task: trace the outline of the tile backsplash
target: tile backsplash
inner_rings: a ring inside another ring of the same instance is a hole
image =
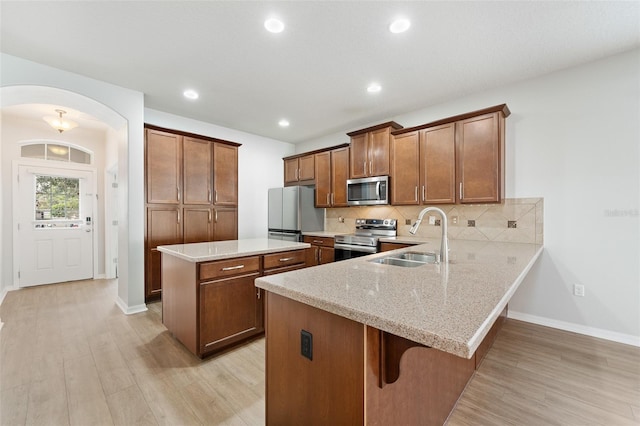
[[[448,220],[448,234],[450,239],[531,243],[543,244],[543,198],[519,198],[515,199],[506,199],[500,204],[470,205],[438,205],[446,213]],[[398,235],[407,236],[412,223],[416,221],[419,213],[425,206],[364,206],[360,207],[338,208],[326,209],[325,230],[332,232],[352,233],[355,229],[355,218],[393,218],[398,220]],[[431,238],[440,238],[442,227],[429,224],[428,216],[433,215],[439,224],[440,216],[436,213],[429,213],[424,217],[416,235]],[[406,224],[408,219],[410,224]]]

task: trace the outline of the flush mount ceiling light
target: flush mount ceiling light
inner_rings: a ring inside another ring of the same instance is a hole
[[[367,92],[372,93],[377,93],[381,91],[381,87],[379,84],[375,83],[371,83],[367,88]]]
[[[55,112],[58,113],[59,117],[46,116],[42,119],[47,122],[50,126],[57,130],[60,134],[64,131],[70,130],[76,127],[78,127],[78,123],[68,120],[63,119],[63,115],[66,114],[66,111],[60,109],[56,109]]]
[[[199,94],[194,90],[190,89],[183,91],[183,96],[187,98],[188,99],[194,100],[199,98]]]
[[[264,23],[264,26],[267,30],[268,31],[272,33],[279,33],[283,31],[284,29],[284,23],[281,21],[275,18],[269,18],[271,19],[267,19]]]
[[[282,127],[288,127],[290,125],[289,121],[285,119],[281,119],[278,123],[279,126]]]
[[[394,20],[389,27],[389,31],[395,34],[404,32],[408,30],[411,24],[409,20],[404,18]]]

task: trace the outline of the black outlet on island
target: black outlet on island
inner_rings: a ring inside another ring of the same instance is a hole
[[[311,333],[305,330],[301,330],[301,355],[312,361],[313,343],[313,338]]]

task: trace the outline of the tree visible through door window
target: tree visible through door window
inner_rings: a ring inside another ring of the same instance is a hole
[[[36,175],[35,196],[35,220],[58,220],[63,219],[74,220],[79,219],[79,197],[80,191],[78,178],[73,178]]]

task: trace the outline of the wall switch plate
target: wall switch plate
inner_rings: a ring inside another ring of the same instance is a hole
[[[584,285],[578,284],[574,284],[573,288],[573,292],[574,296],[583,297],[585,296],[585,290]]]
[[[429,221],[427,222],[431,225],[435,225],[436,219],[436,217],[434,216],[429,216]]]
[[[313,346],[312,335],[309,331],[301,330],[301,355],[312,361]]]

